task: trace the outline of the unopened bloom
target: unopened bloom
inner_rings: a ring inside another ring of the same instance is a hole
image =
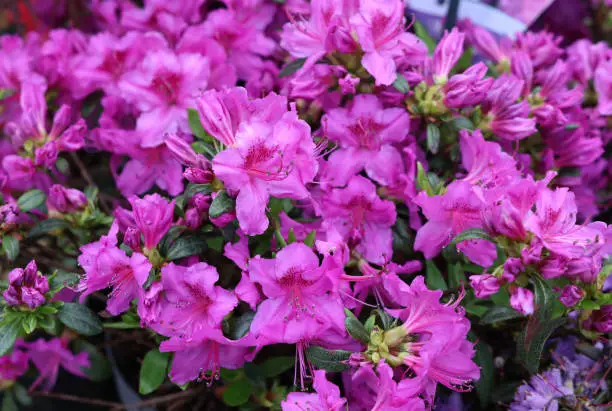
[[[75,189],[66,188],[61,185],[55,184],[49,190],[48,202],[51,207],[62,213],[68,213],[82,209],[87,205],[88,201],[84,193]]]
[[[151,194],[142,198],[132,197],[129,200],[132,206],[134,218],[137,227],[144,234],[144,248],[151,249],[155,247],[171,227],[174,214],[174,200],[170,202],[158,194]]]
[[[579,287],[575,285],[568,285],[563,288],[560,297],[559,295],[559,300],[567,307],[572,307],[578,303],[585,295],[584,291]]]
[[[534,297],[533,293],[529,290],[525,288],[521,287],[512,287],[510,290],[511,294],[510,299],[510,305],[517,311],[525,315],[530,315],[534,313]]]
[[[37,267],[36,263],[33,259],[24,269],[18,268],[13,270],[8,274],[9,288],[3,292],[3,297],[9,305],[19,305],[24,304],[33,309],[45,303],[46,299],[44,294],[49,291],[49,284],[47,278],[39,273]]]
[[[482,275],[473,275],[469,277],[471,285],[477,298],[486,298],[498,292],[500,288],[500,283],[499,279],[489,274],[484,274]]]
[[[465,34],[461,33],[457,28],[453,28],[450,33],[445,31],[442,38],[436,47],[433,58],[433,75],[435,83],[440,84],[446,83],[451,70],[463,53],[463,45]]]

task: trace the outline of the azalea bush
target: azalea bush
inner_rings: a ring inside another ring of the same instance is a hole
[[[511,38],[497,38],[473,21],[461,20],[437,39],[397,0],[326,1],[204,0],[165,1],[93,0],[50,6],[44,1],[21,2],[3,14],[0,42],[0,231],[2,258],[0,313],[0,384],[3,411],[10,411],[51,399],[110,408],[157,407],[161,409],[406,410],[446,409],[603,410],[610,406],[612,305],[610,204],[611,180],[612,51],[606,42],[587,38],[571,41],[547,31],[517,33]],[[95,387],[113,377],[120,392],[131,391],[139,403],[118,396],[92,398],[63,390],[56,382],[76,377]],[[605,4],[592,2],[598,16],[610,13]]]

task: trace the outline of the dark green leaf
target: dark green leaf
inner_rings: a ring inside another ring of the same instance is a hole
[[[428,196],[434,196],[435,192],[427,175],[421,163],[417,161],[417,185],[420,190],[424,190]]]
[[[24,315],[24,317],[22,323],[22,327],[26,335],[28,335],[32,333],[37,328],[38,322],[36,315],[32,314],[27,314],[29,315]]]
[[[459,116],[452,121],[453,126],[457,129],[459,130],[464,129],[470,130],[471,131],[475,129],[474,125],[471,120],[465,117],[461,116]]]
[[[249,311],[239,316],[232,317],[230,325],[230,330],[229,334],[231,339],[238,340],[243,337],[248,333],[255,314],[253,311]]]
[[[391,317],[388,313],[381,309],[375,309],[372,313],[376,315],[381,320],[381,324],[383,328],[383,330],[388,330],[394,327],[396,323],[397,320],[393,317]]]
[[[409,92],[410,90],[409,84],[404,76],[400,74],[398,74],[396,78],[393,82],[392,84],[396,90],[397,90],[401,93],[405,94]]]
[[[185,235],[177,239],[170,248],[166,256],[168,260],[175,260],[186,257],[199,254],[203,252],[207,247],[206,240],[200,237],[192,235]]]
[[[297,59],[292,61],[283,67],[278,76],[282,78],[282,77],[286,77],[291,75],[298,71],[299,69],[303,67],[304,63],[306,62],[306,58],[299,58]]]
[[[581,126],[578,124],[574,123],[570,123],[565,126],[565,130],[571,131],[574,130],[578,129]]]
[[[370,332],[371,333],[375,325],[376,320],[376,316],[375,315],[371,315],[366,321],[364,325],[364,327],[369,336]]]
[[[437,154],[439,149],[440,141],[440,129],[433,123],[429,123],[427,126],[427,147],[429,151],[433,154]]]
[[[175,241],[184,231],[186,227],[178,226],[172,226],[168,231],[161,240],[158,246],[159,252],[160,250],[161,255],[167,255],[168,251],[171,246]]]
[[[61,157],[59,157],[56,161],[55,165],[59,172],[65,175],[69,175],[70,173],[70,167],[68,162],[65,158]]]
[[[189,107],[187,110],[188,114],[188,122],[193,135],[202,140],[208,141],[212,141],[212,137],[206,132],[202,125],[198,111]]]
[[[223,251],[224,245],[224,238],[221,236],[217,236],[215,237],[211,237],[207,238],[207,247],[216,251],[220,253],[224,252]]]
[[[503,383],[496,387],[492,392],[491,396],[496,402],[501,403],[508,403],[512,401],[518,387],[524,383],[521,381],[515,381],[511,382]]]
[[[416,20],[413,25],[416,36],[420,38],[424,42],[428,49],[430,55],[433,53],[436,47],[436,41],[428,34],[427,30],[423,24]]]
[[[197,194],[208,194],[212,192],[212,187],[208,184],[199,184],[189,183],[184,193],[186,200],[188,200],[192,197]]]
[[[56,273],[50,281],[50,290],[53,292],[57,292],[64,288],[69,287],[74,287],[79,283],[80,277],[78,274],[61,270]]]
[[[444,291],[448,289],[446,282],[442,274],[433,261],[427,259],[426,264],[426,282],[429,289],[436,290],[442,290]]]
[[[494,306],[485,313],[482,317],[480,321],[481,324],[492,324],[503,321],[510,320],[523,317],[523,315],[517,311],[512,308],[500,306]]]
[[[352,353],[350,351],[340,350],[329,350],[316,346],[310,346],[307,351],[307,356],[315,369],[323,369],[330,372],[339,372],[344,371],[350,368],[348,364],[346,363]]]
[[[290,244],[294,243],[297,241],[293,227],[289,231],[287,239],[287,243]]]
[[[487,233],[483,230],[479,228],[469,229],[464,231],[459,234],[452,240],[451,245],[456,245],[461,242],[470,240],[481,239],[487,240],[494,243],[494,239]]]
[[[10,391],[5,391],[4,396],[3,394],[2,406],[1,411],[19,411],[19,409],[17,405],[13,396],[13,393]]]
[[[265,361],[265,362],[258,366],[263,377],[268,378],[274,377],[281,374],[286,371],[294,367],[295,362],[294,357],[290,356],[282,356],[278,357],[273,357]]]
[[[201,141],[196,141],[191,144],[192,149],[198,154],[202,154],[207,158],[210,160],[216,155],[216,151],[212,144],[210,143],[205,142]]]
[[[310,247],[313,247],[316,237],[316,230],[312,230],[307,236],[304,241],[304,244]]]
[[[246,379],[240,379],[233,382],[227,387],[223,393],[223,400],[228,406],[236,407],[246,403],[249,399],[253,392],[253,388],[250,382]]]
[[[17,200],[17,204],[20,210],[24,212],[30,211],[39,207],[43,205],[46,200],[46,196],[43,191],[37,189],[33,189],[21,195],[21,197]]]
[[[368,344],[370,339],[369,335],[364,326],[351,311],[346,308],[344,309],[346,317],[345,320],[345,325],[347,330],[352,337],[364,344]]]
[[[163,382],[166,376],[170,354],[161,352],[157,349],[153,349],[146,354],[140,369],[139,390],[140,394],[146,395],[151,393],[157,389]]]
[[[84,305],[75,303],[65,303],[59,308],[58,317],[61,322],[71,329],[83,335],[89,336],[96,335],[102,332],[103,328],[100,320],[89,308]]]
[[[231,369],[221,368],[220,373],[221,378],[225,383],[233,381],[244,376],[244,373],[242,369],[235,369],[237,370]]]
[[[526,327],[524,327],[519,337],[517,346],[519,359],[530,374],[534,374],[538,372],[541,356],[545,345],[548,339],[555,329],[561,326],[566,322],[566,318],[558,318],[546,321],[541,321],[535,317],[531,317],[528,322]]]
[[[534,287],[534,292],[535,314],[540,320],[545,321],[551,318],[554,301],[557,299],[551,287],[545,279],[538,275],[536,275],[531,277]]]
[[[11,235],[7,235],[2,238],[2,248],[9,261],[14,261],[19,254],[19,241],[16,237]]]
[[[19,335],[21,331],[22,326],[20,320],[15,318],[8,322],[0,324],[0,357],[10,351],[13,346],[16,339]]]
[[[491,400],[491,391],[493,387],[494,372],[493,357],[491,347],[481,341],[475,345],[476,352],[474,357],[474,361],[481,369],[480,379],[474,384],[480,401],[481,407],[486,408],[489,404]]]
[[[214,199],[209,209],[209,216],[212,218],[217,218],[224,214],[225,214],[234,210],[235,204],[235,200],[229,196],[225,190],[221,190]]]
[[[460,288],[463,283],[464,285],[467,281],[461,263],[454,264],[447,264],[448,270],[448,279],[449,285],[451,289],[456,290]]]
[[[32,404],[32,399],[29,395],[27,389],[23,386],[19,384],[15,384],[13,387],[13,392],[18,403],[19,403],[25,406],[28,406]]]
[[[54,218],[48,218],[50,219],[43,220],[39,222],[28,232],[27,237],[32,238],[36,237],[53,232],[53,231],[63,229],[69,226],[67,222],[63,220]]]
[[[112,369],[110,363],[104,355],[102,355],[94,345],[84,340],[75,340],[72,344],[74,350],[77,354],[85,350],[88,354],[88,357],[90,362],[90,366],[83,369],[84,373],[93,381],[103,381],[109,379],[112,375]]]

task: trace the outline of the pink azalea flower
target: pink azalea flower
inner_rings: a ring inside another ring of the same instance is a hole
[[[559,299],[564,306],[568,307],[572,307],[578,303],[583,298],[585,294],[583,290],[579,287],[575,285],[566,285],[563,289],[559,297]]]
[[[384,109],[380,101],[373,95],[357,95],[350,109],[340,108],[329,110],[322,120],[324,135],[333,141],[338,143],[339,148],[330,155],[327,169],[329,177],[335,185],[340,186],[347,184],[351,177],[365,169],[368,176],[380,184],[389,186],[396,181],[397,171],[403,169],[403,162],[400,152],[393,144],[401,143],[407,137],[409,130],[409,118],[405,110],[397,108]]]
[[[134,252],[130,258],[123,251],[117,247],[117,239],[118,225],[114,223],[108,234],[101,237],[99,241],[85,245],[80,249],[82,253],[77,260],[86,273],[79,285],[79,291],[83,291],[81,301],[90,293],[112,287],[107,304],[107,311],[113,315],[117,315],[129,309],[131,301],[139,296],[142,288],[148,277],[152,266],[144,255]]]
[[[278,252],[275,259],[264,259],[258,256],[250,260],[249,265],[250,279],[261,286],[263,293],[267,298],[259,305],[251,326],[251,331],[261,344],[269,344],[277,342],[295,343],[309,336],[313,329],[335,328],[344,331],[344,312],[338,296],[329,292],[331,285],[330,280],[319,266],[319,259],[311,248],[301,243],[292,243]]]
[[[151,194],[142,198],[130,197],[129,200],[132,206],[134,220],[137,227],[144,236],[144,244],[145,248],[150,249],[155,248],[159,242],[170,228],[172,224],[174,214],[175,200],[169,202],[158,194]]]
[[[485,274],[481,275],[473,275],[469,277],[470,282],[475,294],[477,298],[486,298],[498,292],[500,288],[500,283],[499,279],[489,274]]]
[[[222,319],[235,308],[238,302],[234,294],[221,287],[213,285],[218,281],[219,276],[215,268],[205,263],[198,263],[188,267],[180,266],[170,263],[162,268],[162,283],[164,291],[164,305],[160,315],[160,326],[166,330],[163,334],[189,339],[196,335],[203,329],[214,329],[220,327]]]
[[[26,353],[18,349],[14,349],[11,353],[0,357],[0,380],[5,381],[15,381],[24,374],[25,374],[28,369],[28,362],[29,358]],[[22,344],[21,340],[17,340],[16,345],[20,345]]]
[[[32,310],[46,302],[45,294],[50,290],[47,278],[39,273],[35,260],[32,260],[24,269],[16,268],[9,272],[8,276],[9,286],[2,294],[8,305],[26,305]]]
[[[353,176],[345,189],[333,189],[326,193],[322,202],[323,228],[327,230],[336,230],[345,241],[368,261],[378,264],[382,264],[392,258],[392,235],[391,228],[396,218],[395,206],[393,202],[386,200],[381,200],[378,196],[374,184],[362,176]]]
[[[70,213],[79,210],[81,210],[87,205],[88,201],[84,193],[75,189],[66,188],[61,185],[56,184],[51,187],[49,191],[49,196],[47,200],[49,205],[61,213]]]
[[[479,104],[483,101],[494,80],[489,77],[485,77],[488,69],[485,63],[481,62],[472,66],[463,72],[452,76],[444,86],[443,88],[445,96],[444,102],[447,107],[456,108],[462,108]]]
[[[218,378],[221,368],[232,369],[239,369],[248,361],[252,360],[257,351],[252,349],[254,340],[248,335],[239,340],[231,340],[224,336],[220,329],[207,327],[201,329],[195,337],[186,339],[174,338],[162,342],[160,346],[160,352],[175,352],[170,373],[170,379],[175,383],[181,385],[194,380],[200,381],[204,380],[213,381]]]
[[[411,298],[407,307],[401,310],[390,310],[389,312],[403,321],[402,327],[406,335],[417,336],[417,341],[410,344],[408,351],[402,356],[403,362],[414,370],[418,376],[426,379],[425,384],[434,386],[430,392],[435,391],[435,382],[457,391],[468,391],[471,387],[471,383],[480,377],[480,369],[473,361],[474,351],[473,344],[466,339],[470,326],[469,320],[464,316],[464,312],[457,310],[459,299],[452,304],[443,305],[439,302],[442,292],[438,290],[432,291],[426,288],[423,276],[417,276],[410,285]]]
[[[398,384],[393,378],[393,369],[387,364],[381,361],[376,368],[368,364],[361,365],[354,373],[344,375],[344,384],[351,409],[362,411],[370,410],[409,411],[426,411],[425,402],[417,396],[414,387],[420,384],[418,377],[413,379],[408,378],[402,379]]]
[[[311,394],[300,392],[293,392],[288,394],[286,399],[281,403],[282,411],[301,411],[305,409],[313,410],[340,411],[346,409],[346,399],[341,397],[339,388],[334,384],[328,381],[324,370],[318,370],[314,372],[314,380],[313,387],[316,392]]]
[[[223,135],[223,142],[230,146],[213,158],[213,170],[229,191],[237,193],[236,204],[236,214],[242,230],[249,235],[262,234],[267,228],[269,223],[265,211],[270,195],[280,198],[305,199],[310,196],[304,184],[312,181],[317,169],[314,146],[308,125],[303,121],[298,119],[295,111],[286,111],[286,98],[271,94],[264,99],[250,101],[254,116],[248,121],[237,122],[234,116],[239,116],[246,120],[249,114],[246,110],[236,112],[231,115],[225,111],[225,129],[212,135]],[[200,113],[206,117],[205,124],[215,121],[219,123],[221,119],[213,117],[210,111],[204,112],[200,104]],[[238,93],[234,91],[227,94],[242,96],[237,99],[242,107],[246,106],[244,99],[246,93],[243,89]],[[218,108],[225,110],[225,104],[218,100],[221,104]],[[204,97],[198,101],[203,102]]]
[[[228,242],[224,248],[224,255],[235,263],[242,271],[241,278],[234,291],[237,297],[242,301],[246,302],[254,311],[262,298],[261,293],[253,281],[251,281],[248,271],[248,262],[250,258],[250,254],[248,246],[248,237],[241,235],[239,241],[233,244]]]
[[[365,53],[362,59],[362,65],[375,79],[377,85],[391,85],[396,78],[396,65],[394,59],[401,56],[410,55],[426,55],[426,49],[423,43],[414,35],[405,31],[404,3],[398,0],[384,0],[376,3],[366,2],[361,2],[359,12],[352,16],[350,21],[353,28],[356,31],[360,46]]]
[[[86,377],[84,370],[90,367],[89,356],[87,352],[83,351],[75,355],[68,348],[69,341],[64,338],[54,338],[47,341],[41,338],[31,343],[24,342],[19,345],[26,351],[28,356],[40,374],[30,387],[30,391],[42,385],[43,391],[51,391],[57,380],[60,367],[75,375],[82,377]]]
[[[445,195],[429,197],[425,192],[419,193],[415,200],[428,220],[426,224],[417,231],[414,248],[422,252],[427,259],[432,258],[440,252],[442,248],[449,244],[455,236],[470,228],[476,228],[481,226],[481,211],[484,205],[484,201],[475,194],[471,185],[464,181],[455,181],[448,186]],[[458,244],[458,249],[463,252],[474,262],[483,266],[490,266],[496,257],[495,244],[485,240],[469,240]]]
[[[163,143],[164,133],[177,131],[190,132],[187,117],[187,108],[195,106],[195,99],[199,89],[206,89],[210,70],[208,60],[200,55],[184,53],[178,55],[170,51],[161,50],[150,52],[144,59],[140,67],[125,75],[119,84],[122,96],[127,102],[132,103],[142,112],[137,121],[137,130],[143,133],[142,147],[155,147]]]

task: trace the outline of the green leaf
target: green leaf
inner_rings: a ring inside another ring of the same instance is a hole
[[[370,332],[371,333],[375,325],[376,320],[376,316],[375,315],[371,315],[366,321],[364,325],[364,327],[369,336]]]
[[[428,49],[430,55],[433,53],[436,47],[436,42],[429,34],[426,29],[424,25],[418,21],[415,21],[413,25],[416,36],[420,38],[424,42]]]
[[[479,228],[469,229],[464,231],[460,233],[452,240],[451,245],[456,245],[461,242],[471,240],[480,239],[487,240],[494,243],[496,241],[490,235],[483,230]]]
[[[193,135],[202,140],[212,142],[212,138],[205,130],[202,125],[198,111],[195,109],[189,108],[187,109],[188,117],[188,122]]]
[[[196,141],[191,144],[192,149],[198,154],[202,154],[207,158],[210,160],[216,155],[216,150],[211,143],[209,143],[202,141]]]
[[[453,119],[452,123],[455,128],[459,130],[466,129],[472,131],[476,128],[475,127],[471,120],[463,116],[456,117],[458,118]]]
[[[278,75],[280,78],[289,76],[293,74],[303,67],[304,63],[306,62],[306,58],[299,58],[292,61],[283,67]]]
[[[304,244],[310,247],[313,247],[315,242],[316,236],[316,230],[312,230],[307,236],[304,240]]]
[[[23,386],[19,384],[15,384],[13,387],[13,392],[15,396],[16,401],[21,404],[25,406],[30,406],[33,402],[31,397],[29,395],[27,389]]]
[[[252,311],[248,311],[240,316],[233,316],[230,321],[230,330],[229,334],[230,338],[234,340],[238,340],[246,335],[250,330],[250,326],[253,320],[255,313]]]
[[[79,283],[80,277],[78,274],[61,270],[56,273],[50,280],[50,290],[54,293],[59,291],[64,288],[69,287],[75,287]]]
[[[50,219],[43,220],[39,222],[28,232],[27,237],[32,238],[40,236],[46,234],[51,233],[57,230],[66,228],[70,225],[64,220],[53,218],[48,218]]]
[[[24,316],[22,323],[22,327],[27,336],[28,335],[35,331],[37,327],[38,323],[37,317],[33,314],[31,314]]]
[[[500,306],[494,306],[485,313],[480,320],[480,324],[492,324],[513,319],[522,318],[523,316],[522,314],[512,308]]]
[[[211,237],[207,238],[206,243],[207,241],[207,247],[216,251],[220,253],[222,253],[224,248],[224,244],[225,242],[223,237],[221,236],[217,236],[215,237]]]
[[[5,323],[0,324],[0,356],[4,355],[11,350],[17,337],[18,337],[22,328],[21,320],[17,318],[13,318],[12,321]]]
[[[2,238],[2,248],[9,261],[14,261],[19,254],[19,240],[15,236],[11,235],[7,235]]]
[[[84,305],[75,303],[65,303],[59,308],[58,317],[61,322],[71,329],[83,335],[89,336],[96,335],[102,332],[103,328],[100,320],[89,308]]]
[[[227,387],[223,393],[223,400],[228,406],[236,407],[247,403],[249,399],[253,392],[253,388],[250,382],[246,379],[240,379],[233,382]]]
[[[493,387],[494,377],[494,370],[492,350],[489,345],[481,341],[479,341],[475,346],[476,352],[474,358],[474,362],[481,367],[480,379],[474,384],[480,401],[481,407],[486,408],[489,404],[491,400],[491,392]]]
[[[30,211],[39,207],[43,205],[46,200],[46,196],[43,191],[37,189],[33,189],[21,195],[21,197],[17,200],[17,204],[20,210],[24,212]]]
[[[518,356],[520,361],[530,374],[536,374],[538,371],[542,353],[545,345],[548,339],[555,329],[561,326],[566,322],[566,318],[558,318],[546,321],[541,321],[534,316],[529,319],[526,327],[524,327],[519,337],[517,346]]]
[[[397,90],[403,94],[407,94],[410,90],[410,88],[408,82],[404,76],[400,74],[398,74],[396,78],[393,82],[392,84],[396,90]]]
[[[442,274],[433,261],[427,259],[426,264],[426,282],[429,289],[436,290],[442,290],[444,291],[448,289],[446,282]]]
[[[61,157],[59,157],[56,161],[55,165],[59,172],[63,174],[64,175],[69,175],[70,173],[70,167],[68,162],[65,158]]]
[[[345,320],[345,325],[347,330],[352,337],[364,344],[368,344],[370,340],[369,335],[364,326],[351,311],[346,308],[344,309],[346,317]]]
[[[2,406],[1,411],[19,411],[19,409],[13,397],[13,393],[10,391],[5,391],[5,394],[3,395]]]
[[[78,353],[85,351],[88,355],[90,366],[83,368],[83,372],[93,381],[99,382],[109,379],[112,375],[112,369],[110,363],[105,356],[101,354],[97,348],[92,344],[84,340],[73,340],[72,346],[75,352]]]
[[[159,252],[160,250],[161,255],[167,255],[168,251],[171,246],[181,234],[185,231],[185,227],[181,226],[172,226],[168,231],[161,240],[158,246]]]
[[[435,192],[427,175],[421,163],[417,161],[417,185],[420,190],[424,190],[428,196],[434,196]]]
[[[541,321],[546,321],[551,318],[554,303],[557,298],[551,287],[547,281],[539,275],[536,275],[531,277],[534,287],[535,314]]]
[[[437,154],[439,149],[440,141],[440,129],[433,123],[429,123],[427,126],[427,147],[429,151],[433,154]]]
[[[507,403],[512,402],[517,389],[520,385],[524,385],[522,381],[511,381],[513,382],[501,383],[500,385],[496,386],[492,393],[491,397],[495,399],[497,403]]]
[[[223,190],[218,192],[217,196],[213,200],[209,209],[209,216],[212,218],[217,218],[226,213],[233,211],[235,207],[235,200],[229,196],[225,190]]]
[[[166,376],[170,354],[161,352],[157,349],[153,349],[146,354],[143,360],[140,371],[139,389],[139,393],[145,395],[149,394],[156,390],[163,382]]]
[[[294,357],[290,356],[281,356],[279,357],[273,357],[267,360],[259,366],[261,375],[266,378],[269,378],[277,376],[290,369],[294,367],[295,362]]]
[[[391,317],[388,313],[381,309],[376,309],[371,312],[376,315],[381,321],[382,326],[384,331],[388,330],[392,328],[396,325],[397,320],[393,317]]]
[[[449,287],[454,290],[459,289],[461,285],[467,283],[467,280],[463,271],[461,262],[454,264],[447,264],[448,270],[448,277]]]
[[[207,246],[205,239],[194,235],[184,235],[186,236],[179,237],[173,244],[168,251],[166,258],[169,260],[175,260],[186,257],[199,254],[206,250]]]
[[[312,346],[307,349],[307,356],[314,368],[319,369],[323,369],[330,372],[341,372],[350,368],[346,362],[352,353],[350,351],[340,350],[328,350],[318,346]]]
[[[581,126],[578,124],[574,123],[570,123],[566,125],[565,126],[565,130],[570,131],[578,129]]]
[[[199,194],[208,194],[212,192],[213,190],[210,184],[199,184],[189,183],[186,189],[185,190],[184,195],[186,199],[187,200],[191,199],[194,195]]]
[[[293,227],[289,230],[289,231],[287,239],[287,243],[290,244],[294,243],[297,241],[295,233]]]

